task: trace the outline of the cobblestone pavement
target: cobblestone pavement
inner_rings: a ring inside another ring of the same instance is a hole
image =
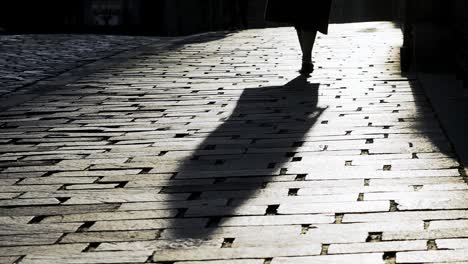
[[[207,264],[396,263],[468,263],[468,190],[462,169],[417,79],[399,74],[399,53],[402,34],[389,23],[332,25],[330,36],[320,36],[315,55],[317,70],[310,79],[298,77],[299,52],[293,28],[251,30],[160,48],[144,49],[68,84],[2,112],[0,120],[0,200],[0,263],[114,263]]]
[[[148,37],[114,36],[98,35],[78,35],[0,35],[0,96],[7,94],[25,85],[31,84],[43,79],[52,77],[58,74],[83,65],[109,56],[119,52],[155,43],[160,38]]]

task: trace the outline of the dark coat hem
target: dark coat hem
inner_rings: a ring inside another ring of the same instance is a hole
[[[329,17],[331,8],[331,0],[287,0],[289,1],[281,0],[268,0],[265,13],[265,20],[271,22],[286,23],[298,27],[315,29],[324,34],[328,34]]]

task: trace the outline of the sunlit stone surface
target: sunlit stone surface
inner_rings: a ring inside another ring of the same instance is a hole
[[[205,35],[166,45],[157,44],[122,54],[77,72],[74,79],[55,86],[3,111],[0,116],[0,263],[136,263],[233,264],[368,263],[463,263],[468,261],[468,189],[456,157],[415,76],[402,76],[399,69],[399,49],[402,44],[402,33],[390,22],[332,25],[330,35],[318,38],[314,56],[316,70],[309,79],[300,78],[296,72],[300,63],[299,48],[293,28],[267,29]]]

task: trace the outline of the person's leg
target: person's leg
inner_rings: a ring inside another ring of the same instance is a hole
[[[301,47],[302,53],[302,66],[299,72],[304,75],[308,75],[314,71],[314,66],[312,62],[312,52],[315,41],[316,36],[318,31],[314,30],[305,28],[300,28],[300,30],[298,30],[298,36],[300,40]]]
[[[303,63],[313,64],[312,63],[312,52],[316,37],[317,33],[317,31],[316,30],[308,29],[302,29],[301,36],[301,43],[303,55],[302,59]]]
[[[303,42],[302,38],[303,34],[302,35],[303,29],[299,26],[295,26],[295,27],[297,34],[301,50],[302,54],[304,53],[303,45],[302,41]]]

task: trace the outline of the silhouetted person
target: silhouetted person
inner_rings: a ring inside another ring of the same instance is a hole
[[[314,66],[312,62],[312,52],[317,32],[320,32],[324,34],[328,34],[328,28],[331,5],[331,0],[268,0],[267,5],[265,19],[274,22],[288,23],[292,24],[296,29],[303,56],[302,59],[302,66],[299,72],[305,75],[312,73],[314,69]]]

